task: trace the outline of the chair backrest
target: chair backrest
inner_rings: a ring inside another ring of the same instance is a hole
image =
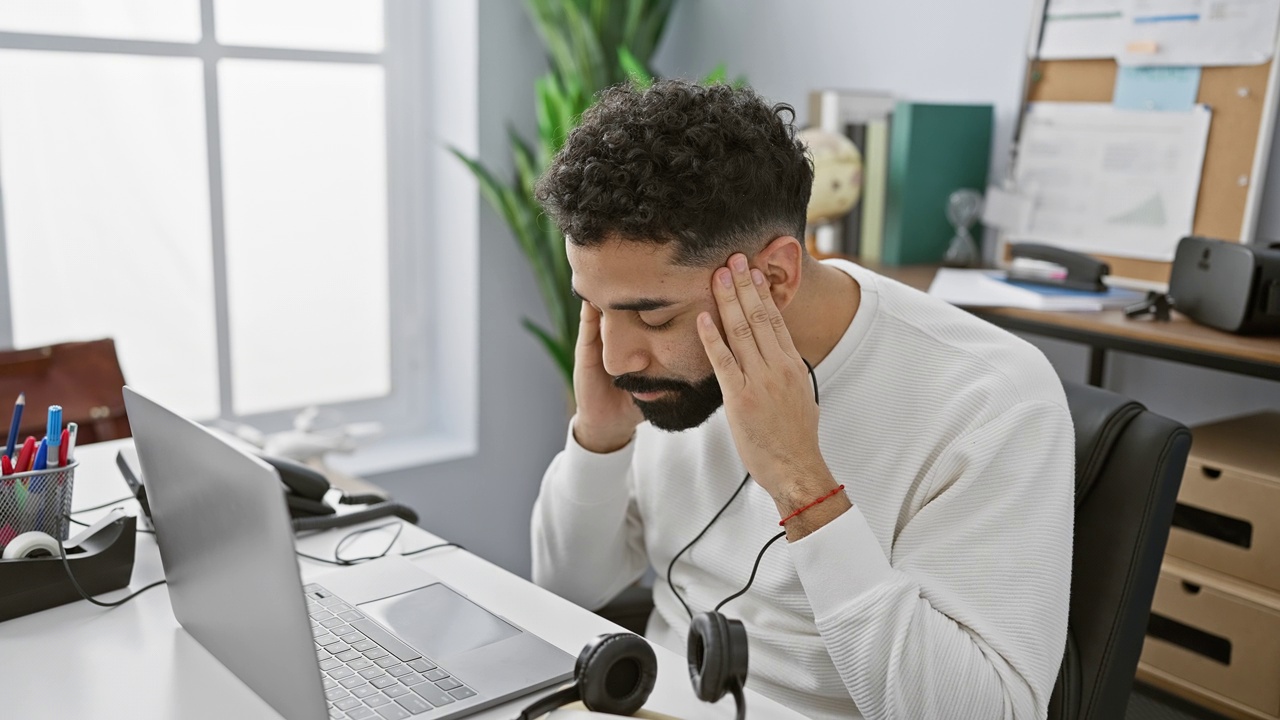
[[[1068,644],[1048,715],[1053,720],[1100,720],[1124,717],[1148,621],[1150,607],[1168,535],[1177,494],[1191,442],[1191,432],[1181,424],[1151,412],[1133,400],[1096,387],[1063,382],[1076,433],[1076,508]]]

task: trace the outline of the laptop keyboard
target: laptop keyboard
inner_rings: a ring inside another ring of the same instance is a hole
[[[335,720],[357,720],[372,719],[398,720],[423,714],[444,706],[476,696],[476,692],[336,596],[318,584],[306,584],[304,590],[330,715]]]

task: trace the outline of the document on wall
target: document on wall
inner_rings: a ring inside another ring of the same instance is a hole
[[[1116,61],[1123,65],[1200,66],[1253,65],[1264,63],[1272,57],[1276,47],[1277,29],[1280,24],[1280,0],[1125,0],[1124,38]]]
[[[1107,103],[1032,103],[1026,112],[1015,163],[1014,180],[1019,193],[1032,197],[1032,215],[1025,231],[1010,239],[1043,242],[1079,251],[1170,262],[1180,238],[1191,234],[1211,115],[1203,104],[1185,112],[1152,112],[1118,109]]]
[[[1124,14],[1125,0],[1047,0],[1043,22],[1043,33],[1032,32],[1032,44],[1039,40],[1039,54],[1032,46],[1030,55],[1048,60],[1100,58],[1113,58],[1122,47],[1127,26]]]

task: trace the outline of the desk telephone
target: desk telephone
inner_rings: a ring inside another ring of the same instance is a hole
[[[339,504],[368,506],[361,509],[341,514],[326,498],[332,489],[330,482],[323,474],[313,468],[289,459],[258,454],[260,458],[276,469],[281,480],[286,501],[295,531],[337,528],[384,517],[394,516],[416,525],[419,516],[412,508],[373,494],[362,495],[342,494],[336,498]],[[136,450],[132,445],[118,450],[116,464],[148,519],[150,515],[144,479]]]

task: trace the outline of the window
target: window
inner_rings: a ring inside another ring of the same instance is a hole
[[[449,145],[475,152],[474,69],[467,88],[467,56],[474,56],[475,2],[419,3],[412,0],[6,0],[0,4],[0,295],[0,343],[20,347],[107,336],[115,338],[128,381],[191,417],[245,421],[267,430],[282,429],[299,409],[315,405],[337,409],[346,420],[379,420],[397,435],[474,434],[474,371],[474,332],[464,327],[474,291],[474,252],[457,238],[476,237],[474,187],[444,150]],[[430,241],[448,226],[450,244]],[[431,113],[437,99],[450,113]]]

